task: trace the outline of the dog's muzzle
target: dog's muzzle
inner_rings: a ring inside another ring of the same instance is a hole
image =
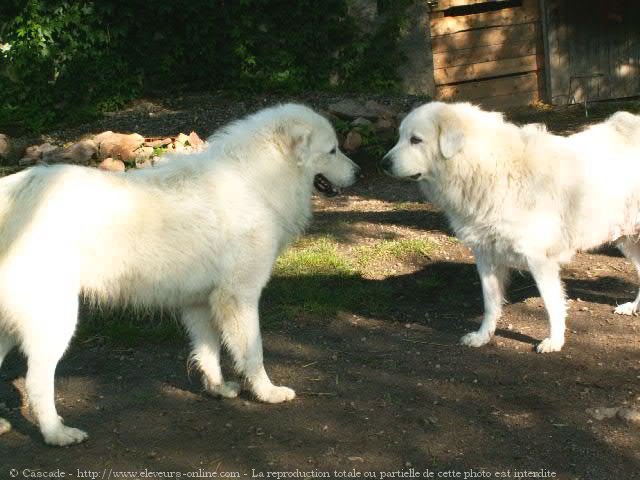
[[[392,174],[393,162],[391,156],[388,152],[382,159],[380,163],[380,166],[384,172],[388,174]]]
[[[316,189],[323,194],[328,197],[333,197],[341,193],[341,190],[330,181],[322,174],[315,175],[313,184]]]

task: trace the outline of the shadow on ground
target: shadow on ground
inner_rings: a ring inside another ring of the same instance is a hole
[[[637,392],[638,352],[633,340],[628,337],[611,350],[593,338],[626,337],[623,324],[601,329],[585,316],[573,318],[566,348],[559,354],[536,355],[531,350],[547,331],[544,310],[521,301],[530,296],[527,277],[515,278],[513,305],[508,307],[505,322],[514,323],[513,329],[500,329],[494,343],[478,350],[458,346],[458,336],[476,327],[482,311],[474,265],[439,261],[416,273],[380,280],[331,277],[275,279],[277,290],[296,292],[304,281],[322,288],[332,285],[347,293],[337,309],[320,316],[289,318],[265,336],[267,367],[275,381],[294,387],[300,396],[287,405],[262,405],[248,398],[217,400],[202,394],[197,373],[186,373],[186,345],[152,344],[133,349],[90,345],[70,351],[58,370],[58,405],[69,424],[90,430],[90,442],[73,448],[55,449],[44,446],[36,429],[20,415],[17,387],[22,388],[25,362],[15,353],[9,358],[0,395],[15,431],[0,439],[0,457],[7,468],[151,470],[188,472],[200,468],[210,471],[302,471],[427,469],[548,470],[559,473],[556,478],[633,478],[640,466],[636,448],[623,449],[620,445],[638,446],[637,431],[615,419],[595,425],[585,412],[585,408],[627,402],[629,389]],[[569,292],[600,291],[599,295],[581,297],[587,302],[607,302],[629,285],[598,279],[590,282],[568,280]],[[365,300],[349,293],[379,295],[384,288],[394,308],[372,314]],[[442,283],[419,288],[429,278],[442,278]],[[273,309],[267,297],[263,309]]]

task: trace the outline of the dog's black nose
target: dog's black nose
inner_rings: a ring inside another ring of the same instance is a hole
[[[385,155],[381,161],[380,166],[381,164],[382,169],[388,172],[390,172],[390,171],[392,167],[392,161],[389,155]]]

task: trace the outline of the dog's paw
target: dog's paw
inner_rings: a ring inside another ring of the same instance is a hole
[[[52,431],[43,432],[44,440],[48,445],[57,446],[65,446],[80,443],[84,441],[88,438],[88,434],[82,430],[61,425]]]
[[[624,315],[637,315],[637,305],[633,302],[629,302],[623,304],[616,307],[614,311],[615,314]]]
[[[460,340],[460,344],[467,346],[474,347],[480,347],[487,344],[491,339],[491,335],[482,334],[478,332],[472,332],[463,336]]]
[[[548,353],[560,351],[562,348],[564,343],[564,339],[552,339],[549,337],[543,340],[536,348],[537,353]]]
[[[218,384],[213,384],[205,380],[204,381],[204,385],[206,392],[213,396],[217,396],[227,398],[233,398],[237,397],[241,390],[241,386],[238,382],[228,381]]]
[[[5,418],[0,418],[0,435],[2,435],[10,431],[12,427],[10,422],[4,419]]]
[[[296,397],[295,391],[287,387],[281,386],[271,386],[270,388],[255,392],[255,395],[258,400],[268,403],[279,403],[292,400]]]

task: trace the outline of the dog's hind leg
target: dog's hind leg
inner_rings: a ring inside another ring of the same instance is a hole
[[[206,306],[195,306],[184,308],[182,312],[181,320],[188,332],[192,345],[192,352],[191,356],[198,366],[202,373],[205,390],[210,394],[230,398],[236,397],[240,391],[240,385],[236,382],[224,382],[220,362],[220,335],[214,326],[210,307]]]
[[[25,319],[20,323],[26,328],[22,333],[22,348],[27,357],[26,390],[31,408],[37,420],[46,444],[63,446],[84,441],[88,437],[84,431],[64,425],[56,410],[54,390],[54,377],[57,364],[64,353],[74,332],[78,313],[78,297],[56,291],[48,293],[49,302],[45,301],[31,307],[28,312],[21,312]]]
[[[548,314],[550,326],[550,335],[541,342],[536,348],[538,353],[546,353],[560,351],[564,343],[564,339],[566,315],[566,304],[564,291],[560,276],[560,269],[557,262],[545,259],[541,260],[528,259],[529,268],[544,302]]]
[[[616,243],[617,246],[622,252],[632,263],[636,269],[639,279],[640,277],[640,245],[639,240],[635,237],[625,237]],[[640,304],[640,291],[639,291],[634,301],[625,303],[616,307],[613,313],[624,315],[634,315],[638,313],[638,308]]]
[[[258,400],[270,403],[278,403],[295,398],[295,393],[292,389],[282,386],[274,386],[266,373],[263,363],[263,350],[259,323],[258,304],[261,290],[251,293],[245,292],[241,295],[219,289],[212,294],[210,300],[213,314],[222,334],[222,339],[233,357],[237,371],[243,374],[252,392]]]
[[[479,347],[488,343],[493,336],[496,328],[497,322],[501,315],[504,298],[505,285],[509,272],[508,268],[495,260],[491,254],[480,251],[475,251],[477,269],[480,277],[484,301],[484,314],[481,326],[478,331],[469,333],[463,336],[460,341],[463,345],[474,347]]]

